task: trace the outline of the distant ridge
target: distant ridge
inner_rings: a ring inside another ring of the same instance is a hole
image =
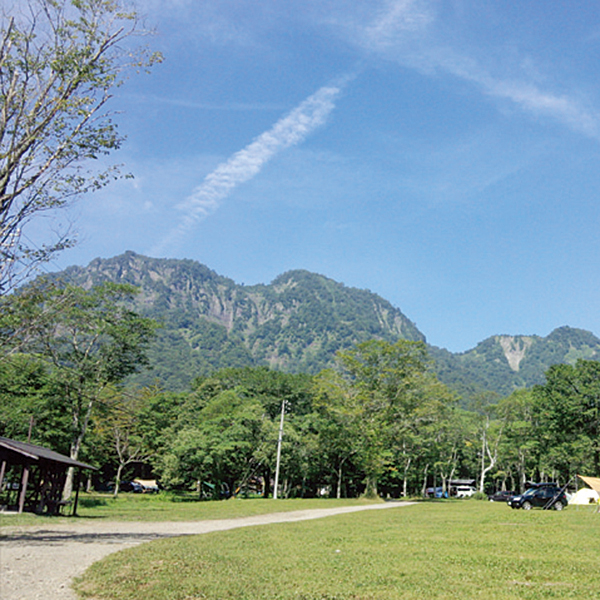
[[[292,270],[276,277],[271,283],[251,286],[240,285],[193,260],[149,258],[130,251],[114,258],[93,260],[87,267],[72,266],[52,276],[86,287],[108,281],[129,283],[139,287],[141,291],[135,302],[138,310],[164,324],[150,353],[152,371],[136,377],[139,384],[157,380],[173,391],[187,389],[192,379],[220,368],[265,365],[285,371],[314,373],[331,365],[336,351],[370,339],[427,341],[414,323],[388,301],[369,291],[350,287],[326,277],[303,270]],[[565,326],[554,330],[549,336],[494,335],[467,352],[453,353],[441,348],[429,347],[440,379],[466,399],[491,392],[504,397],[516,389],[544,382],[544,373],[550,365],[564,362],[573,363],[579,358],[600,360],[600,339],[590,332]]]
[[[565,363],[573,364],[579,359],[600,360],[600,339],[589,331],[564,326],[554,330],[547,337],[516,335],[495,335],[479,343],[475,348],[463,353],[454,354],[440,348],[431,348],[430,353],[435,360],[440,379],[465,396],[473,396],[486,391],[492,391],[502,396],[506,396],[516,389],[533,386],[544,382],[544,373],[553,364]]]

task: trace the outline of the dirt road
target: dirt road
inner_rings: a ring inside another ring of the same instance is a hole
[[[187,535],[194,535],[243,527],[314,519],[357,511],[389,509],[409,505],[409,502],[393,502],[383,504],[277,513],[235,519],[186,522],[128,522],[74,521],[70,523],[53,525],[49,524],[42,527],[4,527],[0,532],[0,599],[5,600],[76,600],[77,596],[70,587],[72,579],[81,574],[94,562],[113,552],[159,538]]]

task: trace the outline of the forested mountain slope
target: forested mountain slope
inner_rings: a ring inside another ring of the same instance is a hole
[[[315,373],[330,364],[337,350],[374,337],[394,342],[399,338],[411,340],[426,340],[414,324],[388,301],[368,291],[347,287],[323,276],[300,270],[286,272],[267,285],[243,286],[192,260],[155,259],[129,252],[111,259],[96,259],[86,267],[70,267],[55,277],[86,287],[108,280],[133,284],[141,289],[135,309],[163,324],[150,355],[153,372],[143,376],[144,383],[156,377],[173,389],[186,388],[192,378],[222,367],[265,364],[284,371]]]
[[[503,396],[507,395],[516,389],[543,383],[545,371],[553,364],[562,363],[574,364],[579,358],[595,360],[600,359],[600,339],[590,332],[565,326],[556,329],[546,337],[517,335],[518,336],[497,335],[480,342],[475,348],[463,353],[453,354],[443,349],[431,347],[430,352],[436,362],[439,378],[465,396],[471,396],[479,394],[485,390],[493,391]]]
[[[218,274],[201,264],[191,260],[155,259],[129,252],[110,259],[96,259],[86,267],[70,267],[54,277],[87,287],[106,280],[133,284],[142,290],[136,300],[136,310],[163,323],[150,353],[152,371],[138,376],[137,383],[150,383],[156,378],[169,389],[187,389],[193,378],[223,367],[265,365],[285,371],[315,373],[331,364],[336,351],[362,341],[377,338],[393,342],[399,338],[425,341],[425,337],[400,310],[370,291],[347,287],[324,276],[300,270],[286,272],[267,285],[244,286]],[[544,373],[550,365],[563,362],[573,363],[579,358],[600,359],[600,339],[585,330],[561,327],[546,337],[497,335],[484,340],[471,350],[457,355],[441,348],[429,347],[440,379],[467,398],[491,391],[503,396],[518,388],[544,382]]]

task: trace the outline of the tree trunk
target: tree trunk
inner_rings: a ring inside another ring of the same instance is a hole
[[[424,497],[426,496],[428,470],[429,464],[426,464],[424,469],[423,476],[423,483],[421,495]]]
[[[113,493],[113,497],[117,499],[118,496],[123,468],[124,464],[120,463],[119,464],[115,478],[115,488]]]
[[[367,475],[365,480],[366,486],[364,494],[366,498],[375,498],[378,496],[377,485],[377,478],[371,475]]]
[[[407,496],[408,474],[409,468],[413,458],[409,458],[405,463],[403,475],[403,487],[402,496],[406,498]]]
[[[71,460],[78,460],[79,452],[90,420],[95,399],[89,399],[85,411],[83,420],[80,419],[81,415],[77,410],[72,418],[73,420],[74,430],[78,432],[71,445],[70,456]],[[65,483],[63,490],[63,501],[69,501],[73,490],[74,468],[70,467],[67,472]]]
[[[263,498],[269,498],[271,492],[270,481],[270,469],[267,468],[263,473],[264,484],[263,491]]]

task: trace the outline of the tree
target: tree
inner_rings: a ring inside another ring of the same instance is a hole
[[[113,388],[108,390],[103,400],[106,415],[96,420],[95,432],[105,439],[117,463],[117,469],[114,484],[114,498],[118,496],[121,481],[124,469],[131,464],[145,462],[151,455],[148,434],[142,423],[143,416],[148,406],[152,393],[152,389],[142,389],[122,390]]]
[[[92,170],[91,161],[118,148],[123,140],[107,106],[112,90],[121,83],[127,70],[149,66],[161,57],[144,48],[133,49],[128,46],[128,38],[142,32],[135,12],[127,11],[123,0],[27,0],[2,3],[0,32],[0,295],[12,289],[37,265],[72,243],[66,233],[39,248],[24,235],[24,227],[41,214],[64,206],[76,196],[101,188],[118,174],[118,168]]]
[[[292,469],[296,474],[307,470],[297,463],[302,462],[306,465],[306,448],[300,451],[297,445],[288,443],[291,439],[290,434],[295,431],[295,424],[301,429],[307,425],[299,421],[312,410],[312,399],[311,376],[304,374],[292,374],[279,372],[265,367],[224,368],[209,376],[196,379],[194,383],[195,393],[200,401],[199,405],[204,406],[215,398],[221,391],[230,390],[259,402],[271,423],[279,423],[282,401],[286,404],[286,431],[282,447],[283,451],[283,464],[285,468],[285,479],[290,485]],[[271,476],[276,465],[277,434],[253,457],[253,476],[261,474],[265,483],[263,493],[266,498],[269,494]]]
[[[2,299],[0,322],[0,332],[10,343],[46,364],[63,397],[64,407],[70,418],[70,458],[77,460],[95,407],[108,385],[118,383],[146,363],[145,351],[155,328],[154,321],[139,316],[126,306],[137,290],[129,285],[106,283],[89,291],[73,286],[59,287],[55,285],[39,283]],[[65,487],[65,496],[70,495],[72,484],[72,471]]]
[[[342,494],[344,471],[349,465],[353,457],[357,456],[361,447],[361,442],[359,425],[361,417],[360,405],[356,401],[356,397],[349,383],[337,372],[329,368],[320,372],[314,379],[315,409],[321,417],[321,421],[319,425],[319,436],[322,454],[328,463],[335,476],[336,497],[341,498]]]
[[[25,440],[29,438],[32,443],[49,446],[62,453],[68,452],[69,444],[69,421],[62,404],[60,387],[51,375],[47,366],[44,362],[27,355],[16,354],[0,362],[0,436]]]
[[[257,398],[246,395],[242,389],[229,389],[220,392],[201,409],[196,423],[187,423],[177,434],[168,451],[168,456],[163,469],[164,478],[168,484],[190,484],[194,481],[209,483],[213,488],[216,499],[223,486],[227,486],[233,494],[259,466],[267,447],[273,447],[276,436],[276,428],[264,410]]]
[[[361,445],[360,458],[365,472],[366,496],[377,495],[377,483],[392,455],[392,442],[400,437],[407,427],[406,416],[412,412],[419,397],[419,393],[424,381],[422,377],[429,367],[425,343],[400,340],[394,344],[379,340],[372,340],[358,344],[354,349],[338,353],[337,360],[343,376],[351,387],[353,400],[359,408],[358,433]]]
[[[566,482],[572,476],[584,469],[591,471],[593,475],[600,475],[600,362],[588,360],[579,359],[575,365],[561,364],[552,366],[546,373],[546,384],[535,387],[533,392],[537,403],[536,411],[539,422],[540,439],[547,450],[545,462],[539,465],[559,472]]]
[[[487,405],[480,418],[480,422],[479,433],[481,441],[480,462],[479,492],[484,493],[486,476],[497,465],[499,446],[501,440],[504,426],[504,421],[498,421],[493,418],[496,412],[497,405]]]
[[[510,489],[524,491],[526,482],[535,479],[535,472],[538,466],[539,450],[540,446],[538,433],[535,426],[536,417],[535,410],[535,399],[531,389],[519,389],[498,404],[498,413],[506,421],[506,425],[502,442],[500,447],[498,464],[501,470],[498,474],[502,480],[502,489],[506,489],[506,479],[510,478],[511,482]]]

